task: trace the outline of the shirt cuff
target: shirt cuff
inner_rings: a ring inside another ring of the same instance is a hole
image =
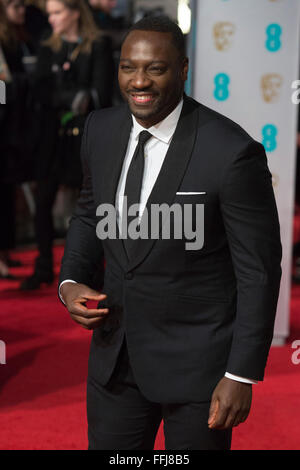
[[[68,279],[63,281],[62,281],[59,286],[58,292],[60,299],[64,305],[66,305],[61,295],[60,291],[61,287],[63,284],[68,282],[73,283],[77,283],[77,281],[72,280]]]
[[[258,382],[258,381],[242,377],[231,374],[227,372],[225,373],[225,377],[226,377],[233,380],[244,383],[251,384],[257,384]]]

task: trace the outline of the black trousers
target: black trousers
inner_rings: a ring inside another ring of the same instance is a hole
[[[1,217],[0,244],[0,251],[10,250],[15,247],[15,209],[16,189],[14,184],[10,183],[0,182],[0,207]]]
[[[54,234],[53,219],[52,211],[59,185],[59,176],[53,173],[47,178],[38,181],[35,199],[36,204],[35,225],[35,229],[36,239],[40,256],[44,260],[49,262],[49,269],[52,269],[52,257],[53,253],[52,250]]]
[[[209,412],[210,402],[204,402],[184,404],[162,404],[149,401],[140,391],[135,381],[130,364],[125,339],[116,366],[109,383],[104,387],[89,374],[87,385],[87,405],[88,427],[89,450],[153,450],[155,438],[162,419],[164,423],[165,445],[166,450],[230,450],[232,430],[210,430],[207,423]]]

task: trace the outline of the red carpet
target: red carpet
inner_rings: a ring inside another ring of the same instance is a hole
[[[0,281],[0,299],[1,314],[0,339],[6,343],[7,351],[6,365],[0,365],[0,449],[87,449],[85,397],[85,388],[89,343],[91,334],[74,323],[56,297],[56,283],[35,293],[23,293],[18,291],[19,281]],[[295,339],[300,339],[300,286],[294,286],[292,291],[291,314],[291,334],[287,345],[283,347],[272,347],[264,383],[253,387],[254,391],[252,411],[248,421],[234,430],[232,449],[300,449],[300,365],[294,365],[291,361],[292,350],[290,343]],[[31,273],[35,252],[30,251],[18,254],[25,266],[11,270],[21,278]],[[156,449],[163,449],[165,445],[161,428],[156,441]],[[55,253],[57,271],[62,253],[62,247],[57,247]]]

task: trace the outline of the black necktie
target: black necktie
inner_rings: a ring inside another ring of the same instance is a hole
[[[128,170],[126,181],[124,194],[127,198],[127,212],[131,205],[140,203],[140,200],[142,184],[144,168],[144,147],[146,143],[152,136],[148,131],[142,131],[139,136],[139,140],[137,145]],[[130,255],[130,251],[134,240],[130,239],[127,232],[127,239],[124,239],[124,243],[128,256]],[[135,216],[127,216],[127,229],[131,221],[135,219],[137,215]],[[124,210],[123,212],[123,222],[124,220]]]

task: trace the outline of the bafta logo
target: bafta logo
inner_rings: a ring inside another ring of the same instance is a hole
[[[278,99],[280,91],[283,81],[283,79],[281,75],[274,73],[269,73],[271,74],[266,74],[262,76],[261,81],[261,88],[264,101],[268,103],[272,103],[276,101]]]
[[[232,43],[234,32],[235,34],[235,25],[229,22],[219,22],[214,25],[213,29],[213,33],[215,45],[216,49],[220,51],[225,51],[229,49]]]

